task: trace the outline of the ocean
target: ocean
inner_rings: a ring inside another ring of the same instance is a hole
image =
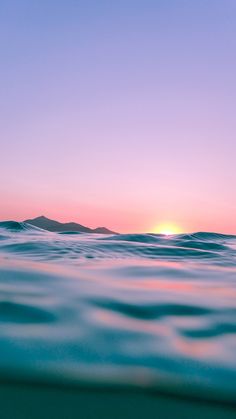
[[[168,236],[153,234],[128,234],[112,235],[73,233],[53,233],[23,223],[13,222],[0,222],[0,390],[1,418],[45,418],[102,418],[173,418],[235,418],[236,412],[236,236],[203,232]]]

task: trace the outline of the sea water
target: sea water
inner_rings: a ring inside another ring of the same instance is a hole
[[[163,418],[176,417],[183,418],[202,414],[198,409],[203,404],[205,417],[226,418],[235,416],[236,396],[236,236],[208,233],[201,233],[166,236],[155,234],[127,234],[113,235],[58,233],[48,232],[23,223],[11,222],[1,222],[0,227],[0,359],[1,401],[3,417],[28,418],[38,417],[95,418],[114,417],[138,418],[143,416]],[[59,406],[63,399],[67,410],[63,412],[61,406],[55,414],[55,406]],[[37,404],[41,399],[47,404]],[[16,404],[20,410],[15,414]]]

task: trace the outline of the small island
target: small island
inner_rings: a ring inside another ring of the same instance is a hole
[[[92,229],[88,227],[74,222],[62,223],[55,220],[52,220],[44,216],[40,216],[33,219],[28,219],[23,221],[26,223],[48,231],[55,232],[77,232],[86,233],[109,234],[118,234],[115,232],[110,230],[105,227],[98,227],[94,229]]]

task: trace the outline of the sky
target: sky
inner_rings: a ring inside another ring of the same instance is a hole
[[[213,231],[236,234],[236,116],[236,0],[230,0],[21,0],[1,0],[0,9],[0,219],[21,220],[43,215],[62,221],[75,221],[91,227],[104,226],[120,232],[137,232],[158,231],[160,225],[170,223],[182,231]]]

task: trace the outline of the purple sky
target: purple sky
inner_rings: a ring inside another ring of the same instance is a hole
[[[1,81],[0,100],[1,112],[0,219],[12,219],[19,220],[43,214],[64,221],[74,220],[93,227],[103,225],[119,231],[156,231],[159,225],[166,222],[174,223],[184,231],[214,231],[236,233],[236,136],[236,75],[236,0],[230,0],[106,0],[39,0],[0,0],[0,23]]]

